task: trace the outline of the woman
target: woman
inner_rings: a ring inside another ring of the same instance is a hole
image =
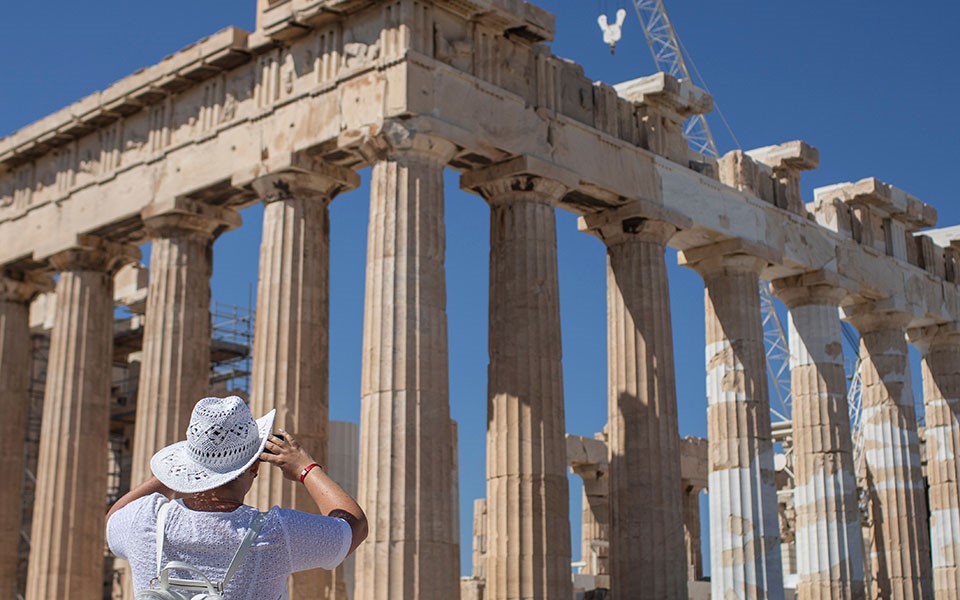
[[[367,519],[358,504],[318,466],[292,435],[281,430],[271,436],[275,410],[255,421],[245,403],[235,395],[227,398],[205,398],[194,407],[186,439],[156,452],[150,463],[154,476],[119,499],[107,514],[107,541],[114,554],[130,561],[135,593],[148,587],[158,571],[156,552],[156,527],[159,510],[175,492],[183,496],[169,507],[164,532],[162,566],[175,559],[198,568],[212,581],[222,581],[229,563],[258,511],[242,503],[258,474],[261,460],[281,469],[286,479],[302,482],[321,515],[274,507],[267,514],[257,539],[224,590],[227,600],[262,600],[278,598],[286,593],[286,582],[290,573],[315,568],[333,569],[367,537]]]

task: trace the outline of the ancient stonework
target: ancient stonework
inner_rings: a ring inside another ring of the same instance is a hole
[[[136,257],[135,245],[152,242],[150,283],[144,296],[131,300],[144,327],[140,393],[115,428],[114,446],[133,427],[133,479],[142,478],[153,450],[181,436],[187,408],[208,388],[211,247],[218,234],[240,225],[238,210],[265,202],[251,398],[256,413],[272,409],[323,458],[328,435],[329,203],[369,174],[371,188],[364,318],[358,496],[370,519],[370,536],[356,554],[356,600],[456,599],[569,600],[572,594],[556,222],[557,209],[578,214],[581,230],[600,237],[608,250],[608,446],[570,461],[585,481],[591,576],[619,598],[683,598],[700,593],[698,496],[709,486],[713,598],[783,598],[782,556],[796,556],[799,598],[848,598],[869,597],[920,598],[956,596],[960,552],[955,371],[960,295],[960,229],[935,229],[936,209],[875,177],[823,187],[805,204],[800,176],[820,163],[816,148],[795,140],[712,159],[687,148],[683,120],[712,109],[710,95],[665,73],[609,85],[589,79],[579,65],[551,54],[554,16],[523,0],[253,0],[257,30],[224,29],[0,141],[0,385],[7,435],[23,428],[27,364],[27,303],[57,275],[54,312],[34,302],[39,328],[52,331],[40,441],[27,598],[89,600],[102,596],[104,514],[111,403],[113,272]],[[485,198],[490,210],[489,368],[486,485],[472,577],[459,584],[457,436],[449,408],[443,176],[456,169],[462,188]],[[669,246],[705,280],[708,451],[692,461],[709,465],[709,476],[684,476],[686,442],[679,443],[666,259]],[[791,434],[795,516],[782,554],[758,286],[770,281],[790,308],[794,406]],[[848,430],[836,308],[862,334],[864,429]],[[907,331],[923,354],[929,507],[923,494],[920,443],[907,366]],[[341,600],[349,586],[340,572],[294,578],[294,600],[320,596]],[[256,503],[308,506],[297,487],[264,472]],[[0,543],[0,595],[13,593],[16,549]],[[860,544],[854,484],[868,490],[867,547]],[[20,497],[9,489],[0,496],[6,531],[16,531]],[[5,470],[24,470],[14,442],[2,452]],[[854,471],[861,439],[866,470]]]

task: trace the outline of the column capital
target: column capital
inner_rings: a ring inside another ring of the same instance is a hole
[[[841,286],[840,276],[835,273],[824,271],[817,271],[778,279],[771,281],[771,289],[774,295],[782,301],[788,308],[792,308],[809,305],[829,305],[839,307],[840,303],[848,296],[848,292]]]
[[[955,347],[960,347],[960,323],[956,322],[939,324],[923,327],[912,328],[907,331],[909,342],[923,354],[927,354],[932,348]]]
[[[461,189],[479,194],[491,204],[508,203],[515,200],[535,201],[555,206],[569,191],[579,186],[579,179],[575,174],[555,165],[531,156],[519,156],[500,163],[462,175],[460,183]]]
[[[100,237],[82,234],[74,235],[68,242],[60,241],[39,250],[35,253],[36,258],[47,261],[58,271],[79,270],[102,271],[112,275],[123,265],[140,259],[141,255],[139,249],[135,246],[109,241]]]
[[[306,168],[290,168],[262,175],[250,183],[264,203],[288,200],[300,197],[310,197],[328,203],[338,194],[358,188],[360,181],[359,176],[350,169],[322,161],[315,161]]]
[[[361,135],[354,131],[345,132],[338,141],[342,147],[354,147],[370,164],[384,160],[403,160],[410,157],[421,157],[445,164],[451,160],[457,151],[457,145],[428,131],[420,131],[409,121],[394,119],[387,119],[376,129]]]
[[[38,294],[53,289],[53,280],[49,274],[40,272],[21,271],[13,268],[0,268],[0,301],[5,302],[28,303]]]
[[[872,332],[890,330],[905,330],[913,318],[911,314],[905,311],[892,308],[887,308],[875,302],[863,302],[843,307],[844,317],[849,322],[862,334]]]
[[[595,235],[609,247],[632,241],[651,242],[665,246],[677,231],[692,225],[692,221],[684,215],[677,213],[646,199],[637,199],[621,207],[581,216],[578,220],[579,231]]]
[[[161,200],[152,202],[141,210],[141,216],[149,236],[153,238],[166,238],[188,236],[198,236],[204,238],[216,237],[226,231],[238,228],[242,223],[240,214],[232,209],[210,205],[188,198],[181,197]]]
[[[816,169],[819,165],[819,151],[814,147],[801,140],[797,140],[777,145],[768,146],[747,151],[746,154],[755,160],[770,167],[775,170],[783,170],[797,172]]]
[[[775,252],[770,248],[738,239],[731,239],[716,243],[683,250],[679,253],[678,262],[681,266],[685,266],[695,270],[703,277],[720,273],[736,273],[751,272],[758,276],[769,264],[778,262]]]

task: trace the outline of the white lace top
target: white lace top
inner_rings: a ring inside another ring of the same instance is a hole
[[[314,568],[333,569],[343,561],[350,547],[352,534],[349,524],[342,519],[274,507],[268,513],[258,537],[224,591],[227,600],[272,600],[286,593],[287,578],[291,573]],[[175,560],[185,562],[201,570],[213,583],[222,580],[228,565],[257,511],[247,505],[230,512],[201,512],[190,510],[180,501],[175,501],[167,516],[162,564]],[[107,524],[107,540],[112,553],[130,561],[135,592],[148,588],[150,580],[157,575],[156,554],[156,527],[158,510],[168,500],[160,494],[152,494],[132,502],[112,515]],[[174,577],[193,578],[189,573],[175,573]]]

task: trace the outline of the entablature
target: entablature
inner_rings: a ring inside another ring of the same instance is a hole
[[[908,194],[873,179],[829,188],[811,205],[798,204],[800,171],[815,167],[820,158],[814,148],[799,141],[734,154],[734,167],[719,179],[690,166],[703,161],[682,144],[679,117],[708,109],[709,96],[664,74],[614,87],[588,79],[579,65],[552,55],[539,40],[493,25],[476,11],[486,5],[547,26],[537,11],[521,1],[420,2],[443,9],[411,13],[409,2],[290,2],[272,4],[269,10],[342,7],[327,20],[305,19],[311,28],[297,37],[258,42],[238,30],[226,30],[198,44],[0,142],[0,264],[33,264],[33,239],[90,233],[121,244],[143,240],[141,211],[148,203],[179,198],[236,208],[257,200],[247,174],[269,175],[280,157],[300,154],[356,170],[369,162],[361,148],[393,121],[412,131],[445,139],[457,147],[448,165],[462,171],[478,170],[522,155],[577,176],[559,206],[583,216],[638,204],[659,207],[690,222],[671,238],[670,245],[682,250],[736,239],[763,249],[770,258],[765,277],[782,277],[820,270],[841,274],[851,295],[872,301],[896,296],[916,316],[917,324],[952,321],[960,317],[956,259],[929,239],[911,233],[936,221],[934,211]],[[854,208],[893,222],[882,245],[854,235]],[[43,145],[46,132],[75,117],[89,114],[87,132],[56,147]],[[112,121],[97,110],[120,102]],[[154,103],[138,108],[130,101],[138,94]]]

